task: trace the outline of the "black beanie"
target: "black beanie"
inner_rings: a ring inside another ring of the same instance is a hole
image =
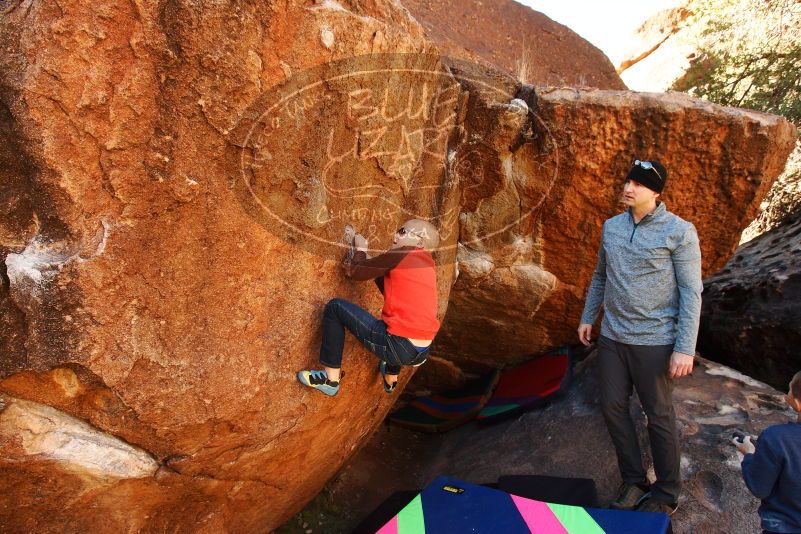
[[[658,193],[662,193],[667,179],[667,171],[661,163],[655,160],[650,160],[649,162],[645,161],[643,163],[650,163],[653,167],[647,170],[638,164],[633,164],[625,180],[634,180],[641,184]]]

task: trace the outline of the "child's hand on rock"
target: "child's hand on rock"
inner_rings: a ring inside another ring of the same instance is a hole
[[[356,234],[354,238],[354,244],[357,250],[366,252],[368,247],[368,241],[365,237],[360,234]]]

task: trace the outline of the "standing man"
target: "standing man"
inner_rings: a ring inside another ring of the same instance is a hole
[[[604,222],[597,261],[578,331],[581,343],[589,345],[593,325],[603,302],[604,313],[598,345],[602,411],[615,448],[623,482],[612,508],[672,513],[677,509],[681,487],[680,468],[680,447],[672,401],[673,379],[685,376],[692,371],[701,307],[701,257],[697,232],[692,224],[667,211],[664,203],[658,199],[665,186],[668,171],[657,161],[636,160],[628,173],[623,190],[623,202],[627,207],[626,211]],[[645,411],[656,477],[656,482],[649,487],[633,420],[630,416],[629,403],[634,387]]]

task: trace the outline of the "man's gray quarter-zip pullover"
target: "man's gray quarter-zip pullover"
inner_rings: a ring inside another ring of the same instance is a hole
[[[674,345],[674,351],[694,356],[700,318],[702,285],[701,272],[701,257],[697,232],[692,224],[667,211],[664,203],[659,200],[656,209],[635,223],[630,209],[604,222],[598,260],[592,279],[581,320],[585,325],[594,323],[602,303],[604,307],[601,335],[622,343],[634,345]]]

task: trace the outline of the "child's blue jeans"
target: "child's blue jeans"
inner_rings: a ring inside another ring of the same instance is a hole
[[[386,363],[386,374],[399,374],[402,365],[416,365],[426,360],[429,351],[418,352],[409,339],[388,333],[386,324],[359,306],[342,299],[336,298],[329,301],[325,308],[323,319],[323,337],[320,352],[320,363],[325,366],[337,369],[341,367],[345,336],[344,329],[346,328],[369,350]]]

